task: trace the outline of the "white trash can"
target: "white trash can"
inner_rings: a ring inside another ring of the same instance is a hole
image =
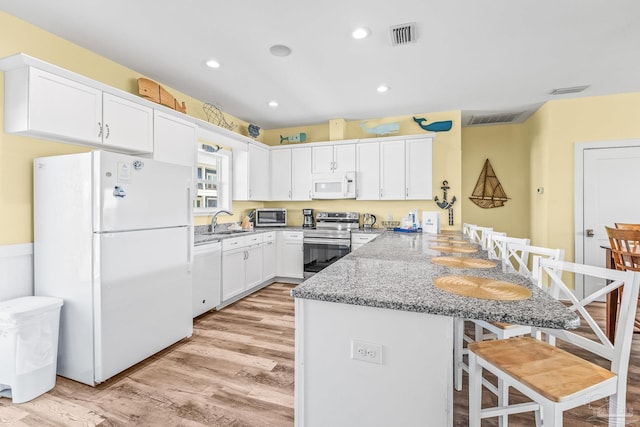
[[[22,403],[33,399],[50,390],[54,387],[56,379],[57,357],[60,311],[64,301],[59,298],[39,296],[28,296],[0,302],[0,396],[12,398],[13,403]]]

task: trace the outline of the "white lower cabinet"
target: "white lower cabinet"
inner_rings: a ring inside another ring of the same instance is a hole
[[[245,248],[247,254],[245,262],[245,290],[248,290],[262,283],[263,273],[263,252],[262,243],[249,246]]]
[[[194,252],[192,272],[192,296],[193,318],[214,308],[221,303],[221,256],[222,246],[220,242],[214,242],[194,247]]]
[[[223,251],[222,258],[222,300],[225,301],[243,292],[245,288],[245,262],[246,256],[244,247],[240,247],[240,248]]]
[[[269,280],[276,276],[277,253],[276,246],[276,231],[264,233],[263,242],[263,281]]]
[[[351,252],[361,247],[365,244],[375,239],[379,234],[365,233],[351,232]]]
[[[262,283],[263,271],[263,237],[262,233],[256,233],[251,235],[224,239],[222,242],[222,303],[234,297],[243,293]]]
[[[303,275],[304,265],[303,238],[303,231],[279,231],[277,239],[278,247],[278,252],[281,256],[278,260],[277,276],[301,279],[305,276]]]

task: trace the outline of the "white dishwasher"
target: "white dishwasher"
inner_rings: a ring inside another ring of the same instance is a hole
[[[193,318],[214,308],[220,304],[221,300],[221,262],[222,244],[218,241],[195,246],[194,251],[192,273],[192,284]]]

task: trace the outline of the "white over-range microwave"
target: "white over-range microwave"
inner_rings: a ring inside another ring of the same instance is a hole
[[[312,188],[311,197],[314,199],[356,199],[356,172],[334,172],[332,173],[313,174],[312,179]]]

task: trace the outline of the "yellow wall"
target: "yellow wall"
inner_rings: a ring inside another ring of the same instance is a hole
[[[464,222],[490,227],[514,237],[526,237],[530,236],[529,223],[530,199],[531,187],[529,179],[529,155],[530,145],[523,125],[509,125],[468,127],[462,129],[462,194],[459,198],[462,209]],[[502,207],[486,209],[478,207],[469,198],[474,188],[486,159],[489,160],[503,188],[509,199]]]
[[[454,196],[460,201],[462,172],[461,157],[462,150],[461,121],[460,111],[443,112],[391,117],[382,119],[371,119],[346,122],[344,139],[357,139],[372,138],[377,136],[365,132],[360,125],[364,121],[369,128],[385,123],[399,123],[400,130],[397,136],[427,133],[414,122],[412,117],[426,118],[430,122],[453,120],[453,125],[450,131],[436,133],[433,148],[433,195],[442,199],[442,181],[446,179],[449,183],[448,201]],[[346,200],[324,201],[315,200],[306,202],[265,202],[267,207],[283,207],[289,209],[289,225],[302,225],[302,208],[312,208],[318,210],[351,211],[372,213],[377,216],[378,225],[390,215],[398,221],[413,209],[441,212],[441,229],[460,229],[462,214],[460,203],[454,204],[454,226],[448,226],[448,211],[439,209],[433,200],[399,201],[364,201]],[[307,143],[329,141],[329,122],[325,124],[264,131],[264,142],[269,145],[280,145],[280,136],[294,135],[303,132],[307,134]]]
[[[32,199],[32,159],[37,157],[87,151],[91,148],[47,141],[4,133],[4,101],[0,104],[0,245],[33,242]],[[143,75],[60,38],[41,29],[0,11],[0,58],[21,52],[125,91],[137,94],[137,79]],[[185,101],[188,114],[206,121],[202,107],[203,103],[163,85],[174,96],[180,101]],[[228,121],[238,124],[236,131],[245,135],[248,124],[231,116],[227,116]],[[4,100],[4,74],[0,72],[0,100]]]
[[[534,245],[563,248],[566,260],[574,260],[574,149],[575,143],[640,138],[640,121],[637,116],[640,109],[640,93],[625,94],[552,101],[545,104],[523,124],[464,128],[462,133],[463,139],[463,221],[489,226],[516,236],[528,236]],[[484,210],[478,208],[467,199],[472,191],[485,158],[489,158],[507,194],[511,198],[504,207]],[[544,189],[542,195],[536,192],[539,187]]]
[[[531,229],[533,242],[540,245],[565,248],[567,260],[574,260],[574,143],[640,138],[640,121],[637,116],[640,109],[640,93],[625,94],[548,102],[526,123],[527,131],[531,135],[532,157],[532,187],[544,186],[545,190],[542,196],[532,195]]]

